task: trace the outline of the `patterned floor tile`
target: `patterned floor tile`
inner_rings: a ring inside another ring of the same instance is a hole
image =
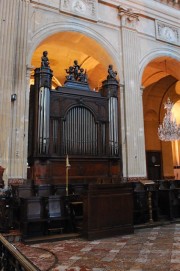
[[[19,242],[13,244],[42,271],[180,271],[180,224],[170,224],[170,225],[153,228],[149,228],[136,230],[134,234],[102,239],[89,242],[82,238],[77,239],[67,240],[50,243],[44,243],[33,245],[25,245]]]

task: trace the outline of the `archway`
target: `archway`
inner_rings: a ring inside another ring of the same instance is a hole
[[[179,147],[179,143],[177,143],[166,141],[161,141],[158,137],[158,128],[160,123],[162,123],[165,114],[164,105],[168,98],[175,104],[173,109],[174,115],[178,122],[179,110],[179,106],[180,96],[178,91],[179,87],[180,74],[179,74],[180,62],[171,57],[163,56],[164,57],[159,57],[149,62],[149,63],[144,70],[142,78],[142,84],[144,87],[143,97],[144,115],[145,140],[145,144],[147,163],[147,172],[148,178],[153,179],[162,179],[160,178],[170,179],[178,176],[177,172],[175,175],[175,169],[179,167],[179,164],[177,165],[180,156]]]
[[[79,32],[65,31],[67,32],[59,32],[52,35],[43,40],[36,49],[33,54],[31,63],[33,67],[39,67],[42,54],[43,51],[47,50],[50,62],[50,66],[53,71],[54,77],[53,82],[55,87],[64,83],[66,74],[65,69],[68,69],[72,65],[74,60],[77,59],[80,66],[86,70],[90,87],[95,90],[98,91],[101,86],[102,81],[106,79],[108,66],[110,64],[112,64],[116,70],[117,69],[115,61],[112,58],[102,46],[98,42],[91,38]]]
[[[66,154],[71,155],[72,175],[71,180],[81,179],[82,180],[104,178],[108,177],[112,178],[121,176],[122,167],[120,161],[119,127],[118,116],[118,78],[111,78],[116,89],[113,93],[104,90],[102,86],[110,77],[110,73],[108,76],[108,67],[113,66],[113,70],[116,70],[116,64],[114,59],[109,54],[103,46],[93,39],[78,32],[66,31],[53,34],[43,40],[37,47],[32,56],[31,65],[35,68],[43,68],[35,70],[35,78],[39,78],[31,89],[30,100],[30,108],[34,108],[30,113],[29,145],[30,149],[28,156],[28,161],[31,168],[31,176],[37,183],[51,181],[55,183],[64,181],[64,159]],[[81,81],[75,82],[75,71],[71,82],[68,81],[67,70],[75,64],[76,59],[79,66],[83,68],[86,72],[91,92],[83,91],[79,87],[78,83],[82,83]],[[50,68],[46,66],[41,67],[41,58],[44,51],[47,51],[50,64]],[[51,91],[49,76],[47,80],[43,80],[39,83],[45,74],[51,75],[52,69],[54,77],[52,81],[57,91]],[[69,110],[69,121],[65,121],[67,117],[64,113]],[[93,143],[95,151],[89,151],[89,148]],[[94,114],[91,117],[87,108]],[[88,135],[91,128],[93,133]],[[109,123],[112,124],[112,132]],[[108,109],[110,105],[111,110]],[[71,107],[75,109],[70,110]]]

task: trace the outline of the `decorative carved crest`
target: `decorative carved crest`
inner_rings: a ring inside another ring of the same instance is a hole
[[[60,10],[62,11],[86,18],[97,21],[98,9],[98,1],[96,0],[61,0],[60,6]]]
[[[158,21],[156,21],[156,38],[163,41],[177,45],[180,45],[180,29],[177,28],[171,25]]]

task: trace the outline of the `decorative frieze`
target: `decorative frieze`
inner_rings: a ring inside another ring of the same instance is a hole
[[[180,45],[180,29],[178,28],[163,22],[157,21],[156,22],[156,37],[159,41],[160,40],[177,45]]]
[[[72,14],[89,19],[97,21],[98,17],[98,1],[96,0],[61,0],[60,5],[60,10],[68,13]]]

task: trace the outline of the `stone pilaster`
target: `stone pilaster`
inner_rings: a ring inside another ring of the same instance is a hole
[[[122,162],[123,169],[123,176],[125,180],[128,176],[127,168],[127,164],[128,164],[126,160],[127,158],[127,153],[126,148],[127,144],[126,131],[126,121],[125,110],[126,112],[125,105],[125,88],[124,84],[120,84],[120,105],[121,111],[120,109],[121,119],[121,133],[122,151],[122,155],[123,163]]]
[[[26,58],[28,25],[29,1],[25,0],[6,0],[0,1],[0,14],[1,22],[0,26],[1,38],[0,55],[1,63],[0,86],[1,98],[0,102],[1,106],[0,118],[1,128],[3,132],[0,139],[0,164],[5,168],[4,179],[7,185],[8,178],[18,178],[27,177],[24,168],[24,159],[27,159],[27,151],[23,150],[28,148],[25,144],[25,137],[27,136],[25,130],[25,110],[26,112],[25,104],[27,87],[26,80]],[[11,95],[16,93],[16,99],[11,102]]]
[[[123,59],[124,81],[123,105],[124,111],[123,116],[124,114],[124,131],[121,132],[125,134],[122,136],[123,140],[122,144],[124,144],[123,149],[123,164],[126,163],[126,165],[123,165],[123,171],[124,177],[142,177],[146,176],[146,162],[145,155],[144,132],[143,111],[142,102],[142,98],[140,89],[139,76],[139,41],[138,34],[136,30],[136,26],[138,22],[139,18],[138,14],[129,9],[125,9],[120,7],[119,10],[119,14],[121,18],[122,47],[123,51]]]

